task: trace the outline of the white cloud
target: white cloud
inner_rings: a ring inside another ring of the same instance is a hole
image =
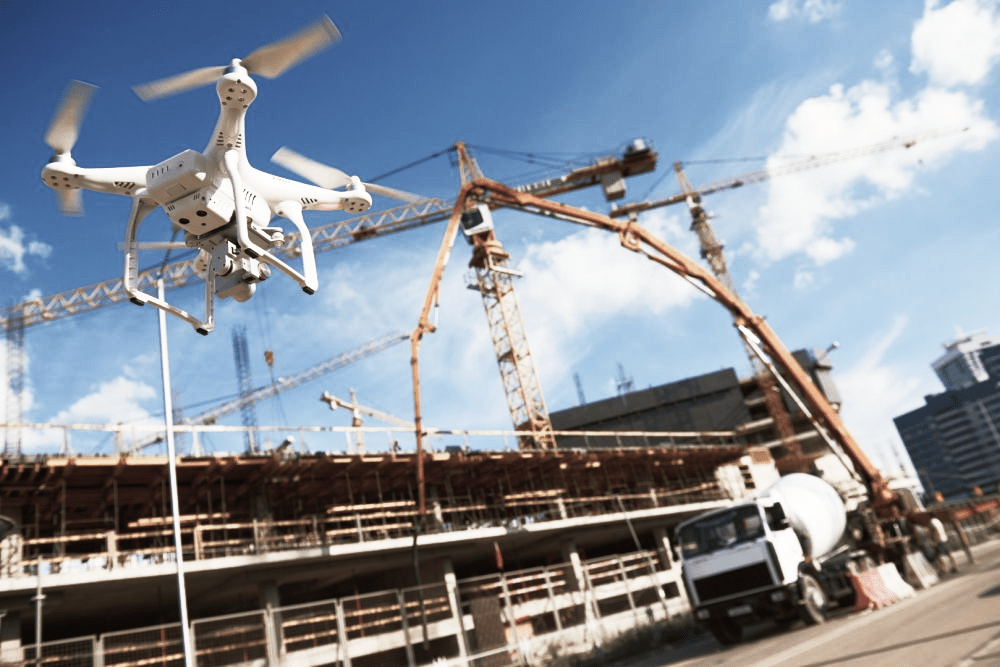
[[[769,17],[777,23],[795,18],[800,18],[814,24],[831,18],[840,12],[843,3],[839,0],[779,0],[769,5]]]
[[[910,411],[923,404],[922,397],[932,389],[906,364],[894,364],[886,361],[886,357],[905,330],[908,323],[906,317],[896,317],[889,330],[879,335],[878,339],[859,360],[849,367],[836,370],[836,382],[845,399],[842,409],[842,417],[852,435],[867,451],[888,466],[895,467],[895,455],[891,448],[900,440],[891,418]]]
[[[827,94],[805,100],[787,120],[784,138],[775,155],[818,156],[837,154],[849,156],[852,149],[881,144],[891,138],[919,138],[916,144],[905,150],[900,147],[826,164],[819,169],[806,169],[768,182],[768,201],[760,208],[756,247],[761,258],[771,262],[801,251],[819,265],[830,262],[854,249],[853,240],[836,235],[830,221],[850,216],[911,190],[918,170],[937,167],[960,151],[979,151],[999,134],[996,125],[983,115],[983,104],[962,92],[930,87],[920,91],[911,98],[893,101],[890,86],[870,80],[849,88],[835,84]],[[768,168],[777,169],[788,162],[773,157],[768,160]]]
[[[926,72],[932,84],[944,86],[980,84],[1000,57],[1000,17],[997,13],[997,3],[978,0],[956,0],[940,8],[938,0],[927,0],[923,17],[916,23],[912,36],[912,56],[911,71],[917,73]]]
[[[556,241],[530,246],[525,257],[518,267],[525,275],[518,293],[525,320],[530,322],[530,338],[533,354],[543,376],[548,368],[562,376],[575,360],[571,357],[587,345],[585,334],[616,318],[635,313],[661,315],[673,309],[686,307],[700,294],[695,288],[665,268],[622,247],[617,236],[601,230],[584,229]],[[653,211],[639,222],[653,234],[690,255],[695,252],[693,235],[686,231],[673,215],[668,216],[662,211]]]
[[[120,376],[109,381],[101,383],[85,396],[77,400],[53,417],[50,421],[58,424],[81,423],[105,423],[109,424],[149,420],[151,414],[140,404],[144,401],[155,399],[158,395],[155,389],[143,382]]]
[[[936,0],[928,0],[923,17],[915,24],[912,34],[912,72],[928,74],[929,83],[910,97],[894,100],[894,91],[899,90],[892,53],[882,50],[873,62],[884,81],[866,80],[850,87],[835,83],[826,94],[805,99],[787,118],[783,140],[766,165],[773,170],[790,163],[774,156],[818,156],[817,169],[805,169],[768,182],[768,201],[760,208],[755,247],[757,258],[769,263],[802,252],[817,266],[831,262],[852,251],[855,242],[834,228],[833,221],[851,216],[912,191],[918,170],[939,168],[958,153],[980,151],[1000,134],[995,123],[986,116],[983,102],[947,85],[980,83],[1000,57],[1000,21],[996,4],[977,0],[956,0],[942,8]],[[806,11],[807,6],[785,0],[772,5],[772,13],[787,18]],[[917,138],[916,144],[904,150],[896,143],[889,150],[853,153],[893,139]],[[851,158],[832,162],[823,157],[836,154]]]
[[[895,79],[897,74],[895,60],[891,52],[887,49],[884,49],[878,53],[873,61],[873,65],[882,75],[885,79]]]
[[[15,273],[22,273],[26,270],[25,261],[26,256],[48,257],[53,249],[50,245],[34,240],[26,240],[24,231],[16,225],[12,225],[5,229],[0,227],[0,268],[4,268]],[[6,221],[11,218],[11,207],[4,203],[0,203],[0,222]]]
[[[807,289],[815,283],[815,274],[811,271],[804,269],[800,269],[795,272],[793,279],[793,287],[797,290],[802,291]]]
[[[48,420],[49,424],[60,425],[83,424],[127,424],[137,427],[133,433],[125,433],[126,438],[131,441],[144,441],[162,425],[162,418],[154,418],[140,403],[158,397],[156,390],[142,382],[120,376],[107,382],[100,383],[87,394]],[[22,450],[28,452],[47,452],[62,451],[65,446],[71,451],[94,451],[97,442],[110,437],[104,433],[73,430],[44,429],[22,432]],[[79,442],[85,443],[81,448]]]

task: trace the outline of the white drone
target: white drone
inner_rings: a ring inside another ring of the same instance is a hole
[[[44,183],[56,190],[62,212],[67,215],[82,215],[82,189],[128,196],[133,199],[125,238],[124,288],[134,304],[151,304],[191,323],[201,335],[214,329],[214,295],[245,301],[254,294],[257,283],[269,277],[273,266],[293,279],[309,295],[319,288],[310,232],[303,219],[302,210],[338,210],[359,214],[369,209],[373,201],[367,190],[409,202],[419,198],[397,190],[361,182],[359,178],[303,157],[286,148],[279,149],[271,160],[317,184],[309,185],[260,171],[249,164],[245,148],[245,113],[258,94],[251,73],[272,79],[341,38],[331,19],[325,18],[288,38],[260,48],[244,59],[233,59],[229,66],[202,68],[134,88],[137,96],[148,101],[215,82],[222,111],[207,147],[201,153],[190,149],[152,166],[79,168],[71,156],[85,109],[96,87],[79,81],[71,82],[44,139],[55,153],[40,175]],[[199,249],[197,267],[206,280],[204,320],[138,289],[139,247],[167,249],[171,243],[139,244],[136,239],[143,218],[160,206],[176,228],[184,232],[184,246]],[[288,219],[298,231],[302,273],[270,252],[285,243],[283,228],[268,226],[274,215]]]

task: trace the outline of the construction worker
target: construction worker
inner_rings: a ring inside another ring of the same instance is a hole
[[[953,556],[951,555],[948,543],[949,539],[943,523],[936,517],[932,517],[928,525],[932,543],[934,546],[934,559],[933,564],[938,574],[942,575],[946,573],[946,566],[945,560],[950,561],[950,568],[947,572],[957,572],[957,566]]]

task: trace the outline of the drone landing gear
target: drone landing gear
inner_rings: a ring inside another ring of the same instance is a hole
[[[297,271],[288,264],[260,245],[254,242],[244,208],[240,205],[243,191],[242,179],[239,172],[240,154],[236,149],[226,150],[223,156],[223,165],[232,183],[234,200],[237,204],[235,208],[235,219],[238,242],[243,252],[251,258],[260,260],[284,273],[297,283],[304,292],[311,295],[318,290],[318,279],[310,231],[303,220],[301,203],[295,201],[282,202],[278,209],[277,214],[288,219],[296,228],[299,233],[300,252],[303,264],[303,274]]]
[[[125,260],[123,286],[132,303],[142,306],[148,303],[190,323],[199,334],[206,335],[214,329],[214,310],[215,274],[210,267],[206,273],[205,319],[201,320],[182,309],[176,307],[164,300],[143,291],[139,288],[138,261],[138,246],[136,239],[142,220],[156,207],[144,199],[145,190],[141,190],[133,199],[127,228],[125,244]]]

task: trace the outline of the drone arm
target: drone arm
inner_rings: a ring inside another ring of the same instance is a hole
[[[223,155],[223,165],[233,186],[233,198],[235,205],[235,220],[239,245],[248,256],[255,258],[267,254],[265,250],[252,241],[249,234],[249,227],[243,202],[243,183],[239,168],[241,153],[235,149],[229,149]]]
[[[285,201],[278,206],[278,214],[289,220],[296,228],[299,234],[299,240],[300,252],[303,264],[303,272],[305,283],[303,290],[315,292],[318,288],[318,278],[310,230],[305,224],[302,214],[302,205],[297,201]]]
[[[136,238],[143,219],[156,207],[142,196],[145,191],[141,190],[133,200],[128,222],[124,247],[125,254],[123,284],[131,302],[141,306],[149,303],[190,323],[199,333],[206,335],[214,329],[214,306],[215,274],[210,266],[206,278],[206,315],[203,321],[157,297],[142,291],[138,285],[138,258],[139,250]]]

